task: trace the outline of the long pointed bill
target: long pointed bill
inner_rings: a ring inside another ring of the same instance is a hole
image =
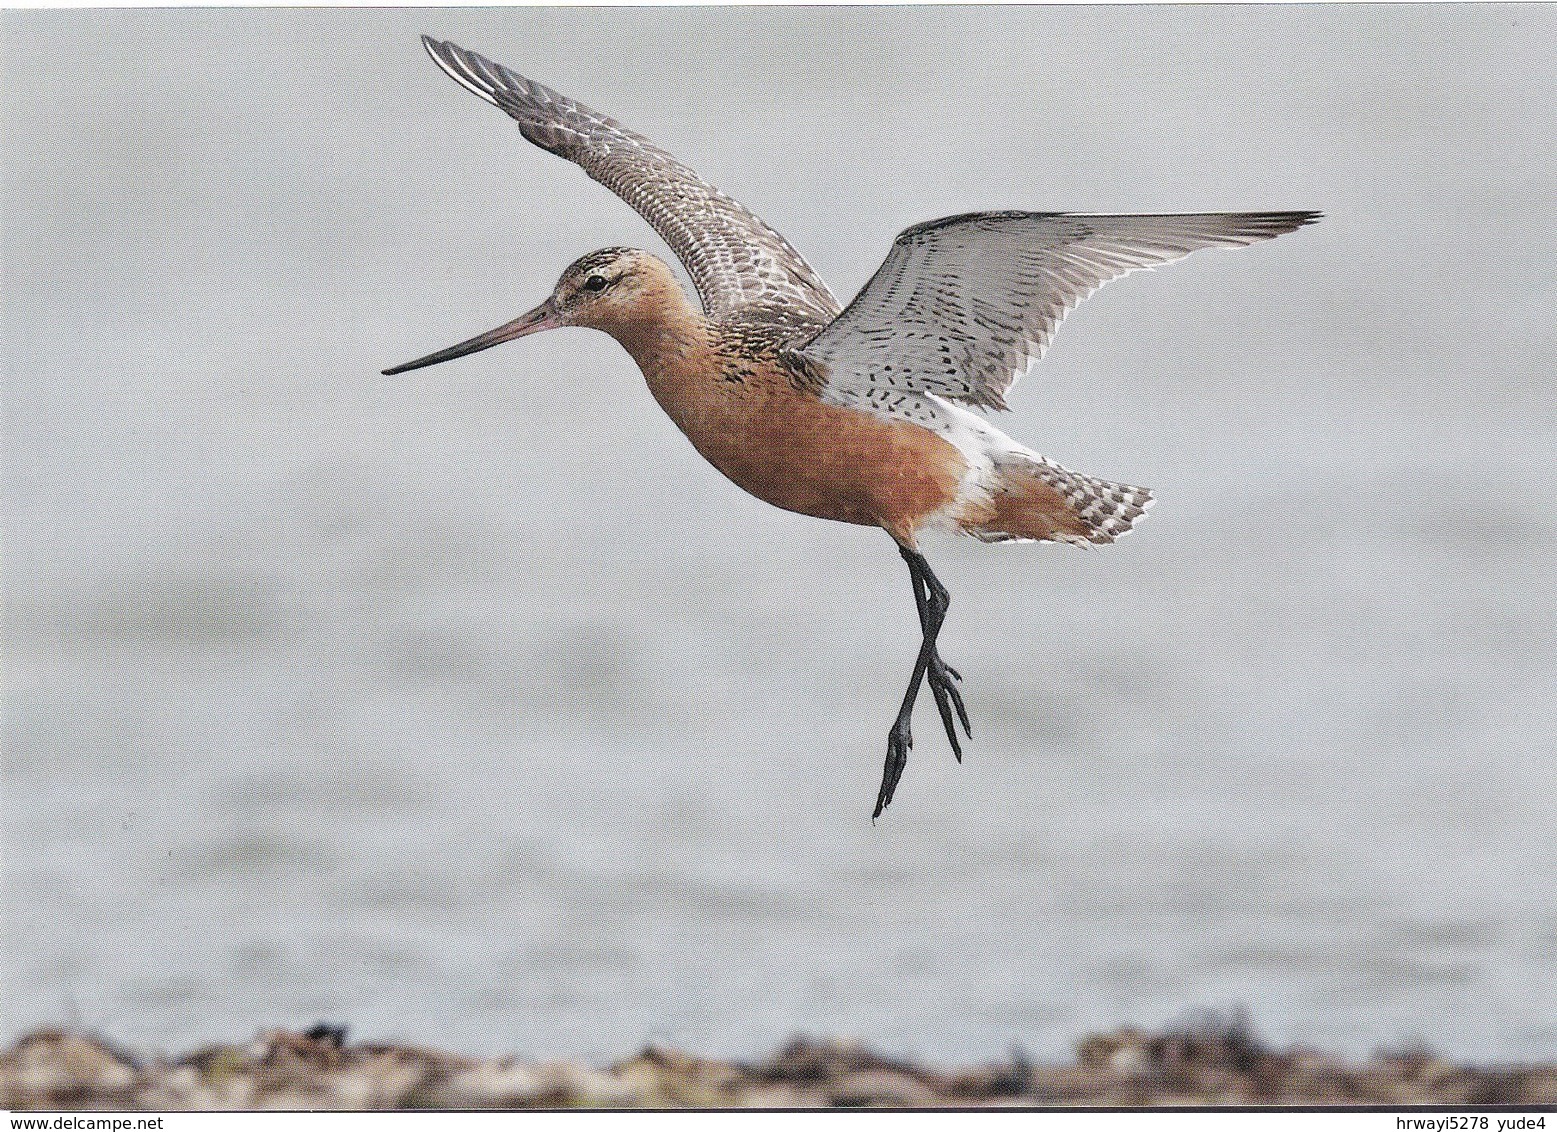
[[[538,307],[513,321],[463,342],[412,361],[381,371],[385,375],[394,375],[437,364],[487,349],[505,342],[531,334],[562,326],[561,313],[551,298]]]

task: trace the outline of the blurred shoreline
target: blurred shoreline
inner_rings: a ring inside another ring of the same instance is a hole
[[[269,1029],[246,1043],[209,1045],[179,1056],[139,1056],[93,1034],[41,1027],[0,1054],[0,1106],[8,1109],[197,1110],[234,1109],[705,1108],[826,1108],[1267,1106],[1557,1106],[1557,1063],[1480,1067],[1454,1063],[1424,1050],[1382,1051],[1355,1065],[1309,1048],[1271,1049],[1254,1035],[1243,1018],[1236,1017],[1150,1033],[1129,1027],[1081,1039],[1069,1064],[1032,1064],[1018,1049],[999,1061],[970,1067],[934,1068],[877,1053],[860,1044],[797,1038],[764,1061],[713,1060],[654,1046],[603,1068],[577,1062],[473,1057],[402,1044],[351,1041],[344,1028],[322,1024],[302,1033]]]

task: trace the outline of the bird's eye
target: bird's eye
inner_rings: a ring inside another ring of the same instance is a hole
[[[607,281],[603,276],[596,274],[588,277],[583,284],[584,289],[589,291],[596,292],[603,291],[607,285]]]

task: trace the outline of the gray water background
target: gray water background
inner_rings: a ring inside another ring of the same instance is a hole
[[[1472,1059],[1551,1057],[1556,1051],[1557,419],[1555,10],[1549,6],[1312,8],[6,12],[4,73],[6,670],[5,767],[6,1030],[71,1020],[153,1049],[335,1018],[361,1034],[481,1050],[615,1057],[650,1039],[726,1055],[761,1053],[800,1029],[928,1057],[1059,1056],[1085,1030],[1244,1004],[1265,1036],[1356,1053],[1418,1039]],[[421,31],[456,40],[612,113],[665,145],[781,229],[847,298],[910,222],[984,207],[1116,211],[1323,208],[1324,224],[1236,254],[1214,252],[1112,285],[1073,316],[1001,427],[1071,467],[1156,487],[1161,501],[1139,533],[1103,550],[945,542],[929,552],[955,599],[942,650],[962,671],[976,736],[959,768],[927,712],[896,803],[870,824],[885,737],[918,638],[905,570],[882,534],[781,513],[739,493],[704,464],[654,406],[628,358],[604,335],[567,330],[393,380],[377,371],[508,319],[543,297],[566,262],[597,245],[661,246],[629,209],[437,72],[416,43]]]

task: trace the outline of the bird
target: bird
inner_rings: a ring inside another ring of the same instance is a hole
[[[424,49],[451,79],[514,119],[524,139],[575,164],[640,214],[681,262],[697,295],[694,303],[667,262],[644,250],[613,246],[587,253],[568,265],[545,301],[507,324],[383,372],[389,376],[451,360],[561,326],[593,328],[612,336],[636,362],[654,399],[702,456],[737,486],[784,511],[885,530],[908,568],[921,634],[909,682],[891,727],[872,822],[893,800],[913,745],[911,718],[922,685],[928,687],[956,760],[972,731],[957,672],[937,648],[951,597],[920,549],[920,534],[938,529],[993,542],[1110,543],[1131,530],[1154,500],[1150,490],[1072,471],[1003,434],[980,411],[1004,410],[1008,389],[1040,358],[1065,315],[1103,284],[1131,272],[1175,261],[1200,248],[1248,246],[1319,220],[1319,211],[1125,215],[1014,211],[971,212],[918,223],[899,233],[879,269],[845,307],[785,237],[662,148],[609,117],[467,49],[423,35]]]

